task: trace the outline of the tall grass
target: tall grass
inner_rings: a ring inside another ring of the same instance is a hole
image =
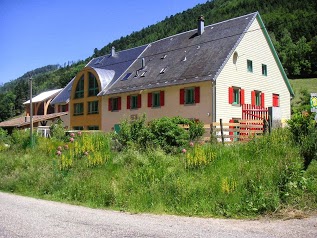
[[[0,190],[75,203],[85,204],[90,206],[135,212],[146,212],[176,214],[195,216],[248,217],[252,217],[277,211],[285,207],[290,207],[298,209],[315,209],[317,202],[317,163],[313,163],[307,171],[302,170],[302,160],[299,154],[299,149],[293,144],[287,131],[282,129],[247,143],[224,146],[217,144],[209,144],[188,146],[186,153],[171,155],[167,154],[162,150],[150,149],[140,152],[132,148],[115,153],[111,148],[111,138],[106,135],[85,135],[81,137],[75,137],[74,143],[67,142],[69,150],[77,151],[72,154],[72,165],[64,168],[60,166],[62,158],[56,154],[58,146],[64,146],[64,142],[38,138],[36,147],[32,150],[28,148],[22,150],[12,149],[0,154]],[[89,163],[95,159],[97,153],[104,159],[99,163]],[[82,153],[87,151],[92,155],[90,159]],[[62,153],[70,157],[69,151],[63,151]]]

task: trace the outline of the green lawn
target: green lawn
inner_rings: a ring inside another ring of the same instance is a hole
[[[294,101],[296,102],[298,100],[300,91],[303,89],[307,89],[309,93],[317,93],[317,78],[310,78],[306,79],[290,79],[290,82],[295,94],[295,95]]]

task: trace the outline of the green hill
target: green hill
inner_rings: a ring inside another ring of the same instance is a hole
[[[34,95],[49,89],[64,87],[85,65],[91,58],[109,53],[112,46],[115,46],[117,50],[122,50],[141,45],[175,34],[192,29],[196,28],[196,20],[199,15],[204,15],[206,25],[225,20],[252,12],[259,11],[268,30],[287,74],[290,78],[309,77],[317,77],[317,0],[285,0],[273,1],[251,0],[215,0],[213,1],[208,1],[204,4],[199,4],[193,8],[166,18],[160,22],[154,25],[148,26],[139,31],[123,37],[110,43],[98,51],[96,47],[92,56],[86,59],[73,64],[40,74],[34,76]],[[5,105],[5,108],[0,106],[0,122],[6,119],[21,113],[22,101],[28,98],[27,79],[23,78],[0,87],[0,105]]]

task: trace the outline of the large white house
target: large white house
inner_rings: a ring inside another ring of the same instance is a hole
[[[290,119],[290,100],[294,93],[261,18],[258,12],[253,13],[207,26],[204,26],[204,17],[198,17],[198,28],[175,35],[138,47],[118,52],[113,48],[111,54],[92,59],[86,66],[51,103],[58,109],[61,105],[69,104],[70,129],[95,129],[110,131],[125,118],[133,118],[145,113],[149,120],[165,116],[181,116],[187,118],[195,118],[206,124],[222,119],[227,122],[233,119],[243,118],[243,105],[250,105],[250,107],[259,109],[268,107],[277,108],[280,113],[281,120]]]

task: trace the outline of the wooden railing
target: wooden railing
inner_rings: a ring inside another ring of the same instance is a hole
[[[214,122],[210,124],[204,124],[205,133],[201,139],[204,141],[208,141],[213,138],[220,142],[225,143],[230,143],[238,141],[244,142],[249,141],[255,137],[263,135],[268,129],[268,124],[266,120],[238,120],[238,122],[230,123],[223,123],[221,118],[219,122]],[[189,130],[189,125],[179,125],[180,127],[186,129],[184,130]]]

